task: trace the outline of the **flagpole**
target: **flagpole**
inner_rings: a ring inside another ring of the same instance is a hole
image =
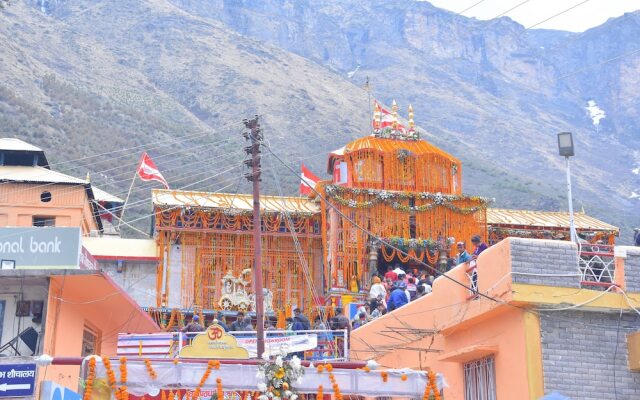
[[[122,223],[124,216],[125,209],[127,204],[138,173],[138,169],[137,168],[135,172],[129,188],[128,191],[125,201],[122,208],[118,223],[117,230],[120,231],[120,227]]]

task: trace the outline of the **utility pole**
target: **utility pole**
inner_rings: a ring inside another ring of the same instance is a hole
[[[260,158],[260,146],[262,142],[262,132],[258,121],[259,117],[256,115],[252,120],[243,120],[244,125],[250,131],[244,131],[243,135],[245,139],[250,141],[250,145],[244,148],[245,151],[251,158],[244,161],[245,165],[251,168],[251,172],[245,173],[245,178],[253,184],[253,228],[254,250],[253,281],[253,287],[256,301],[255,302],[257,341],[257,355],[258,359],[262,358],[265,349],[264,334],[264,300],[262,272],[261,241],[260,193],[260,187],[259,187],[261,171]]]

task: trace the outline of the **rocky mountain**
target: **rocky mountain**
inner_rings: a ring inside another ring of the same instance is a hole
[[[527,29],[507,18],[480,22],[439,9],[424,1],[300,0],[117,0],[108,4],[62,0],[13,2],[0,13],[1,65],[9,78],[0,83],[0,123],[5,135],[24,137],[47,149],[55,162],[151,143],[171,143],[150,151],[170,182],[205,190],[241,188],[241,120],[259,112],[273,148],[297,167],[301,157],[319,173],[324,170],[325,153],[367,132],[371,99],[388,104],[395,98],[403,108],[412,103],[426,139],[459,156],[464,161],[465,192],[495,197],[499,206],[552,209],[565,208],[563,160],[557,155],[556,132],[574,131],[577,153],[573,160],[575,203],[589,213],[625,228],[623,242],[629,235],[628,227],[640,225],[639,201],[640,175],[633,173],[640,153],[639,129],[640,13],[630,13],[581,34]],[[78,175],[89,169],[106,190],[124,195],[138,152],[130,152],[115,160],[108,155],[59,165]],[[140,186],[134,194],[140,216],[149,210],[147,186]],[[296,178],[278,170],[285,193],[295,191]],[[279,192],[273,177],[265,183],[268,191]],[[368,76],[369,93],[361,88]]]

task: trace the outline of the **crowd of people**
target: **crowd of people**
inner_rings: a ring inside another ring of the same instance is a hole
[[[360,308],[356,316],[351,322],[354,329],[359,327],[374,319],[403,306],[431,292],[434,279],[434,276],[418,270],[406,271],[399,266],[388,266],[385,275],[376,275],[372,278],[372,282],[369,292],[369,301]],[[477,234],[471,241],[474,246],[474,251],[469,255],[464,242],[456,243],[457,255],[449,261],[452,266],[457,265],[475,260],[488,246],[481,239]]]

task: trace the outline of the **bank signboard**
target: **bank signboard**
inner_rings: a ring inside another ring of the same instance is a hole
[[[78,269],[81,250],[81,235],[80,228],[70,227],[8,227],[0,229],[0,257],[2,269],[30,269],[53,268],[63,268]]]

